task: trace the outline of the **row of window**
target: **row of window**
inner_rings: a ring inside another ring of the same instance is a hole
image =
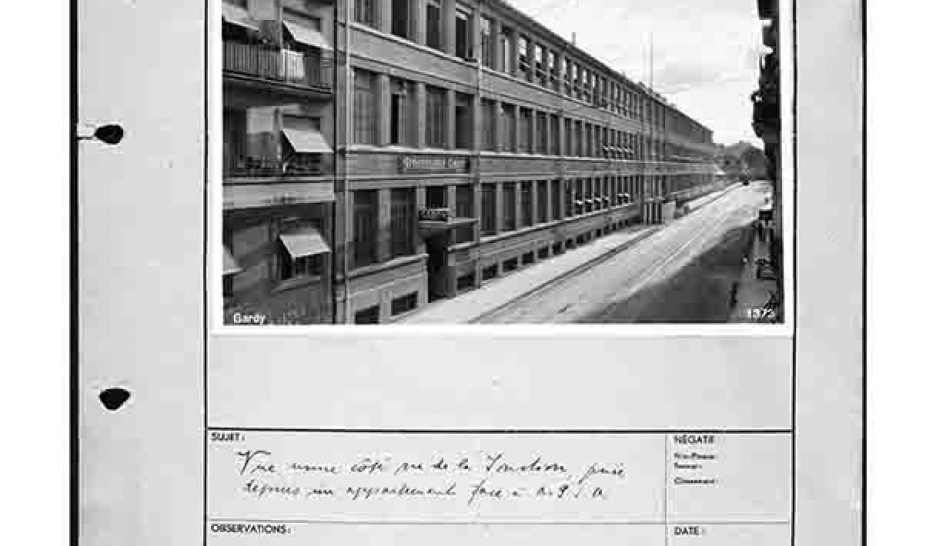
[[[496,183],[490,182],[481,184],[481,236],[487,236],[510,231],[632,203],[641,192],[639,179],[635,176],[616,176],[563,181],[549,180]],[[379,190],[358,190],[353,192],[353,235],[350,252],[355,267],[361,267],[415,253],[416,205],[415,188],[395,188],[390,191],[390,217],[389,230],[381,229],[379,222]],[[461,218],[476,218],[474,195],[474,188],[469,184],[455,186],[455,203],[449,203],[448,187],[434,186],[426,189],[426,208],[454,208],[454,216]],[[474,229],[470,224],[456,229],[455,243],[474,241]],[[389,255],[379,256],[379,250],[383,246],[388,249]],[[498,209],[502,214],[498,227]]]
[[[478,17],[478,29],[474,28],[474,8],[457,3],[454,12],[454,36],[448,37],[451,44],[447,49],[444,42],[447,29],[439,0],[424,0],[424,17],[419,17],[417,2],[410,0],[392,0],[386,5],[376,0],[354,0],[354,18],[357,22],[411,41],[420,41],[427,46],[440,51],[444,50],[464,60],[479,61],[487,68],[509,74],[626,117],[654,123],[661,127],[666,124],[679,133],[691,138],[706,139],[706,130],[690,119],[667,111],[663,104],[652,98],[644,91],[619,82],[616,77],[608,77],[562,53],[559,48],[550,47],[486,14]],[[390,9],[390,28],[381,28],[380,10],[382,5]],[[476,56],[473,47],[476,31],[479,39],[480,51]],[[417,29],[420,20],[424,26]]]
[[[512,182],[501,182],[499,204],[496,183],[481,184],[481,236],[487,236],[581,215],[631,203],[640,192],[640,182],[636,176],[619,176],[561,181],[557,180]],[[497,212],[499,206],[501,211],[501,226],[497,225]]]
[[[482,99],[480,109],[480,148],[484,150],[549,155],[616,158],[638,158],[662,152],[662,142],[633,133],[569,118],[562,119],[557,115],[508,103]],[[425,85],[425,121],[423,140],[425,147],[434,148],[473,149],[474,118],[471,95]],[[418,112],[420,106],[416,98],[416,82],[390,77],[390,91],[389,110],[386,114],[389,124],[388,144],[415,147],[419,145]],[[363,69],[355,69],[353,99],[353,141],[357,144],[380,145],[380,100],[377,74]],[[454,142],[449,143],[447,138],[449,101],[454,100]],[[565,150],[561,147],[560,124],[564,130]],[[651,142],[657,145],[651,150]]]
[[[418,292],[413,292],[397,297],[391,300],[390,305],[390,315],[394,317],[416,309],[418,305]],[[380,323],[380,304],[357,310],[354,315],[354,324],[376,324]]]
[[[600,229],[585,231],[563,241],[558,241],[542,246],[535,250],[531,250],[510,258],[486,266],[481,269],[481,279],[482,283],[513,272],[525,266],[534,264],[537,259],[548,259],[550,255],[555,256],[563,254],[567,250],[572,249],[579,245],[587,243],[595,239],[624,228],[629,224],[629,220],[620,220]],[[468,273],[457,279],[459,290],[474,283],[474,273]]]

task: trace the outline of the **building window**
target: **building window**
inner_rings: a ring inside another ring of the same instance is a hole
[[[573,66],[570,59],[566,58],[564,61],[564,66],[563,75],[564,81],[565,95],[571,96],[573,93],[572,77],[573,75]]]
[[[516,106],[502,103],[501,106],[502,128],[501,135],[503,135],[501,142],[502,150],[510,152],[515,151],[517,147],[517,128],[515,120],[516,112]]]
[[[411,38],[410,25],[411,18],[409,0],[392,0],[391,7],[391,33],[402,38]]]
[[[459,218],[474,218],[474,196],[472,187],[466,184],[456,186],[455,216]],[[469,224],[455,229],[455,242],[460,243],[469,242],[474,240],[474,226]]]
[[[436,148],[444,148],[446,144],[446,90],[429,86],[426,86],[426,122],[425,133],[426,146]]]
[[[492,265],[482,269],[482,282],[490,280],[497,277],[498,273],[498,269],[497,264]]]
[[[575,207],[575,197],[573,192],[573,188],[572,181],[564,181],[565,186],[564,190],[565,196],[565,208],[564,217],[570,217],[574,215]]]
[[[536,79],[541,86],[548,86],[548,76],[545,63],[546,61],[544,57],[544,50],[542,46],[538,44],[534,46],[534,59],[536,75]]]
[[[358,144],[377,144],[377,97],[374,73],[355,68],[354,73],[353,115],[354,131],[354,142]]]
[[[455,12],[455,56],[466,60],[473,57],[472,46],[472,34],[470,31],[471,12],[458,6]]]
[[[584,179],[584,192],[585,212],[591,212],[597,209],[595,198],[597,194],[596,187],[593,179]]]
[[[441,11],[440,4],[435,0],[427,0],[426,5],[426,46],[439,50],[442,50],[441,35]]]
[[[323,258],[320,254],[297,257],[293,257],[285,246],[280,242],[278,250],[278,280],[284,281],[296,278],[313,278],[318,277],[322,274],[323,266]]]
[[[390,225],[390,245],[391,257],[407,256],[414,253],[414,230],[416,221],[415,214],[415,194],[413,188],[397,188],[391,190]]]
[[[432,186],[427,188],[426,189],[426,204],[427,208],[447,208],[447,188],[444,186]]]
[[[549,118],[550,148],[547,154],[559,156],[561,152],[560,141],[559,118],[557,115],[550,115]]]
[[[507,273],[517,270],[518,266],[518,258],[512,258],[503,262],[502,267],[502,272]]]
[[[488,151],[496,151],[496,130],[495,130],[497,118],[496,116],[495,103],[489,100],[483,99],[481,103],[481,149]]]
[[[246,132],[247,122],[247,110],[224,109],[223,114],[223,165],[225,174],[233,173],[246,170],[248,161],[247,148],[247,136]]]
[[[548,77],[550,83],[550,87],[557,91],[560,91],[559,64],[556,55],[552,50],[549,50],[547,56]]]
[[[472,122],[472,114],[471,99],[470,95],[459,93],[455,93],[455,147],[459,149],[473,149],[473,136],[474,126]]]
[[[528,46],[528,42],[527,38],[521,35],[518,39],[518,43],[519,71],[522,78],[532,82],[532,75],[529,57]]]
[[[533,193],[532,182],[522,182],[521,185],[520,208],[520,227],[530,227],[533,223]]]
[[[390,109],[390,144],[397,145],[416,146],[415,131],[416,127],[415,120],[415,96],[412,83],[405,80],[393,78],[391,82]]]
[[[548,147],[549,143],[550,127],[548,123],[548,117],[546,113],[541,112],[536,114],[536,126],[537,146],[535,152],[541,154],[548,154],[549,150]]]
[[[484,66],[492,69],[495,68],[495,58],[493,28],[493,24],[490,18],[481,15],[480,22],[481,46],[481,61]]]
[[[565,133],[563,155],[570,156],[574,155],[574,132],[573,128],[574,124],[573,120],[566,118],[565,120]]]
[[[537,213],[535,223],[544,223],[549,221],[548,214],[548,199],[549,197],[548,190],[549,192],[548,181],[538,181],[536,194],[537,196]]]
[[[380,305],[375,305],[356,312],[354,318],[354,324],[378,324],[380,321]]]
[[[320,118],[308,116],[282,115],[282,125],[284,130],[298,131],[306,135],[316,135],[320,140],[317,146],[304,147],[300,146],[298,150],[284,132],[281,136],[281,158],[280,173],[291,175],[321,175],[323,171],[323,153],[330,151],[320,134]]]
[[[456,281],[456,290],[460,291],[474,288],[475,282],[475,274],[472,272],[459,276]]]
[[[589,70],[583,67],[580,73],[580,84],[582,92],[582,96],[581,97],[584,101],[589,102],[591,101],[591,89],[590,84],[591,80]]]
[[[481,217],[481,232],[482,236],[488,236],[496,233],[496,198],[495,200],[496,185],[492,183],[482,184]]]
[[[552,220],[558,220],[562,217],[561,200],[561,180],[551,180],[552,206]]]
[[[532,110],[525,108],[519,108],[519,125],[517,138],[518,142],[517,151],[520,153],[532,153],[532,144],[533,140],[532,136]]]
[[[510,29],[503,26],[499,37],[502,48],[502,67],[504,73],[511,74],[513,71],[514,65],[512,43],[510,33],[511,33]]]
[[[502,188],[503,194],[503,225],[505,231],[511,231],[517,229],[516,207],[517,203],[515,183],[504,183]]]
[[[408,312],[416,308],[418,304],[418,292],[413,292],[411,293],[391,300],[391,315],[394,316]]]
[[[375,263],[377,259],[377,242],[378,220],[378,190],[360,190],[353,193],[353,254],[355,267],[360,267]]]
[[[377,12],[376,8],[377,0],[354,0],[354,20],[359,23],[375,28],[377,27]]]

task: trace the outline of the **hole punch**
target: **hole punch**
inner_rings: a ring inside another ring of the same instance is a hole
[[[117,411],[131,396],[130,392],[122,388],[109,388],[104,390],[99,394],[99,398],[103,406],[110,411]]]
[[[112,123],[99,126],[92,131],[86,127],[81,129],[77,136],[78,140],[98,140],[106,144],[115,145],[121,141],[125,133],[121,125]]]

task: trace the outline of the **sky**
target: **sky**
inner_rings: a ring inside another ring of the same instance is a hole
[[[759,53],[761,49],[760,23],[757,17],[756,0],[506,0],[512,5],[569,41],[575,31],[577,46],[614,69],[624,71],[632,80],[650,83],[650,46],[652,34],[653,52],[653,87],[681,110],[713,130],[714,141],[729,144],[742,140],[761,146],[751,127],[751,94],[757,87]]]

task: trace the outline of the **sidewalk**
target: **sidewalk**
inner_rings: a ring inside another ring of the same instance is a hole
[[[558,281],[594,264],[598,260],[609,258],[656,231],[660,226],[638,225],[626,230],[612,233],[577,248],[533,264],[510,274],[493,280],[476,289],[451,298],[437,301],[412,314],[402,318],[397,323],[408,324],[469,323],[515,300],[554,282]]]
[[[741,187],[743,186],[739,183],[732,183],[724,188],[696,198],[686,203],[687,213],[690,213],[720,198],[729,192]]]
[[[763,309],[772,292],[777,293],[777,280],[757,279],[757,258],[769,258],[769,239],[766,235],[763,240],[759,239],[755,232],[747,262],[742,269],[738,282],[738,289],[736,295],[736,303],[730,314],[730,321],[746,323],[757,322],[773,322],[769,316],[763,316],[765,312]]]

